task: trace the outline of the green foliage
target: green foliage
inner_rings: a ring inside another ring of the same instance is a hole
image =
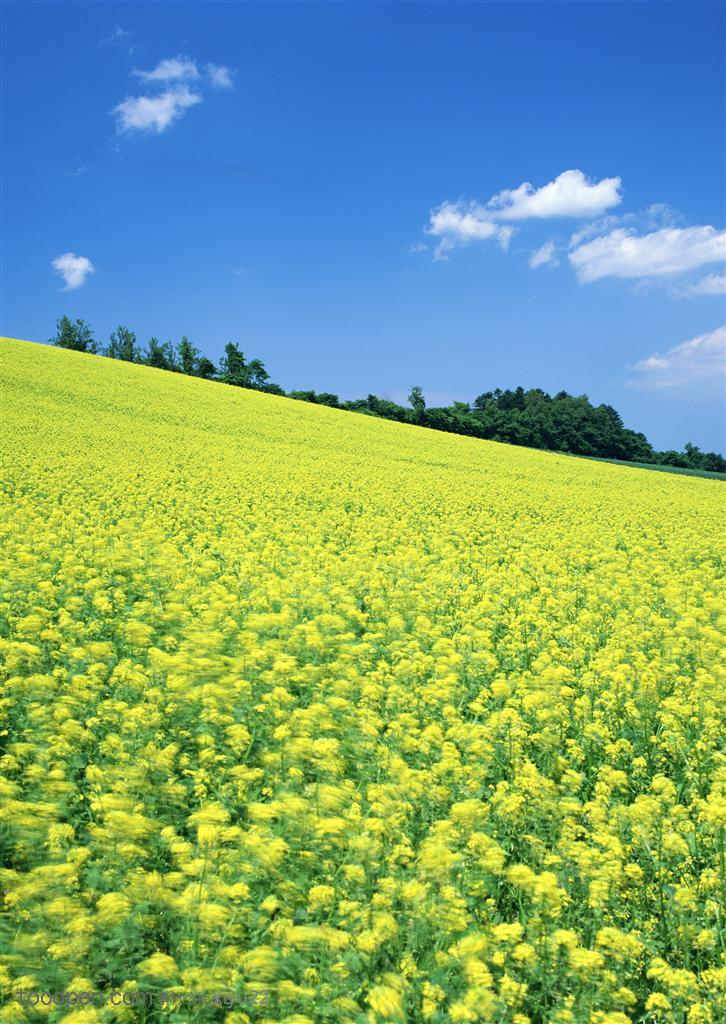
[[[74,323],[68,316],[64,315],[56,322],[56,335],[49,339],[49,343],[61,347],[77,351],[95,354],[98,352],[98,346],[93,337],[92,329],[88,323],[81,319],[76,319]]]
[[[175,357],[178,371],[184,374],[209,379],[216,377],[217,370],[213,362],[203,355],[199,349],[191,343],[188,337],[184,335],[177,347]]]
[[[136,344],[136,334],[129,329],[123,326],[119,326],[110,336],[109,344],[104,353],[107,357],[130,362],[141,362],[143,358],[140,350]]]
[[[337,394],[324,392],[317,393],[317,403],[323,405],[336,408],[340,408],[340,402]]]
[[[213,378],[217,375],[217,370],[213,362],[203,355],[198,362],[196,370],[196,375],[207,380]]]
[[[416,422],[421,422],[425,412],[426,404],[422,388],[418,385],[414,385],[411,390],[408,397],[408,401],[412,408],[414,413],[414,418]]]
[[[287,397],[297,400],[310,402],[316,404],[337,408],[341,407],[340,401],[338,395],[331,393],[323,392],[317,393],[312,390],[303,391],[295,390],[288,393]]]
[[[246,360],[244,354],[235,343],[230,342],[225,347],[225,352],[220,364],[219,378],[222,382],[236,386],[261,390],[265,389],[269,381],[269,376],[262,361],[258,359]]]
[[[147,350],[144,354],[143,361],[148,365],[157,368],[177,372],[186,372],[181,369],[181,364],[177,360],[175,352],[171,342],[160,343],[157,338],[153,337],[148,342]]]
[[[179,343],[177,352],[181,372],[188,375],[196,375],[201,354],[197,348],[191,343],[185,334]]]

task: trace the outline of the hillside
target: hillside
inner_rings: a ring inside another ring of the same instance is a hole
[[[719,673],[723,499],[719,481],[649,472],[441,433],[92,356],[5,339],[0,342],[4,460],[0,644],[9,732],[0,812],[7,911],[1,945],[12,984],[29,990],[252,992],[251,1018],[293,1022],[434,1021],[616,1023],[651,1019],[652,997],[671,1000],[681,1013],[715,1004],[722,797],[717,778],[725,690]],[[212,1002],[178,1019],[242,1022]]]

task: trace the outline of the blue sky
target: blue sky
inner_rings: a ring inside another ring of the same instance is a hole
[[[119,322],[134,328],[140,339],[188,336],[215,360],[229,339],[262,360],[283,388],[314,388],[352,397],[374,392],[401,400],[419,382],[432,405],[467,398],[500,385],[564,389],[612,404],[660,448],[693,443],[723,451],[724,236],[724,7],[717,3],[296,4],[4,3],[3,334],[45,341],[62,313],[88,320],[102,342]]]

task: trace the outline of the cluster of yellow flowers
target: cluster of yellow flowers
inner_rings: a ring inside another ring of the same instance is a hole
[[[394,1022],[530,1024],[715,1024],[726,1016],[724,946],[726,771],[721,747],[725,706],[719,655],[726,624],[719,589],[723,484],[637,470],[441,434],[108,360],[6,340],[2,342],[5,454],[0,651],[3,663],[0,834],[4,899],[0,968],[6,1021],[63,1020],[68,1024],[145,1020],[359,1024]],[[31,1006],[16,991],[243,992],[268,992],[260,1004],[177,1003],[147,1011],[131,998],[99,1006]]]

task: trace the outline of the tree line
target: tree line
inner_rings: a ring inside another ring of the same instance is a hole
[[[57,334],[48,341],[61,347],[145,365],[349,411],[428,427],[433,429],[512,444],[577,455],[726,473],[726,459],[716,452],[704,452],[688,442],[682,451],[655,451],[644,434],[625,427],[619,413],[608,404],[593,406],[586,395],[574,396],[562,390],[553,396],[540,389],[497,389],[480,394],[472,403],[456,402],[446,407],[427,407],[421,387],[412,387],[407,407],[371,394],[365,398],[341,401],[336,393],[294,390],[286,392],[272,381],[261,359],[247,359],[236,343],[227,343],[218,367],[184,336],[177,345],[151,337],[144,349],[137,343],[136,333],[121,325],[111,334],[108,345],[102,346],[94,339],[91,327],[84,321],[63,316],[56,323]]]

